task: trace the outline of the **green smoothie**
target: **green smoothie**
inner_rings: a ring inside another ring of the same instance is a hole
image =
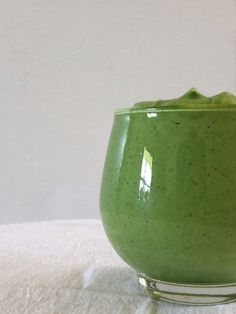
[[[195,88],[178,99],[137,103],[133,108],[116,111],[114,122],[108,148],[102,181],[100,201],[102,219],[106,233],[114,248],[123,259],[138,272],[152,278],[167,282],[191,284],[220,284],[236,282],[236,97],[227,92],[211,97],[206,97],[197,92]]]

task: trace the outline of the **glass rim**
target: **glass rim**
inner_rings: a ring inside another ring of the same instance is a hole
[[[235,107],[215,108],[148,108],[144,109],[138,108],[137,109],[133,108],[125,108],[117,109],[114,111],[114,115],[130,114],[141,113],[151,113],[170,112],[205,112],[230,111],[236,111],[236,104]]]

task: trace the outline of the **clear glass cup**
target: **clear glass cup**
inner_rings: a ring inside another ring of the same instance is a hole
[[[236,108],[194,109],[149,109],[123,110],[116,112],[107,152],[102,181],[100,199],[101,216],[106,233],[116,252],[137,272],[140,283],[153,298],[176,302],[194,304],[214,304],[230,302],[236,299]]]

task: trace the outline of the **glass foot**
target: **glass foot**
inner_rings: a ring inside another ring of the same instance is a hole
[[[231,302],[236,301],[236,283],[219,285],[200,285],[184,284],[180,284],[165,282],[147,277],[142,274],[138,274],[140,284],[143,286],[148,295],[157,300],[164,300],[170,302],[185,304],[194,305],[213,305],[227,303]]]

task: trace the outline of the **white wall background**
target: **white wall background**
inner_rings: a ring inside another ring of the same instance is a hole
[[[0,0],[0,223],[67,218],[99,217],[99,188],[106,148],[115,108],[130,106],[137,101],[178,96],[192,86],[199,87],[200,91],[209,95],[225,90],[236,93],[236,0],[230,0],[122,0],[31,0]]]

